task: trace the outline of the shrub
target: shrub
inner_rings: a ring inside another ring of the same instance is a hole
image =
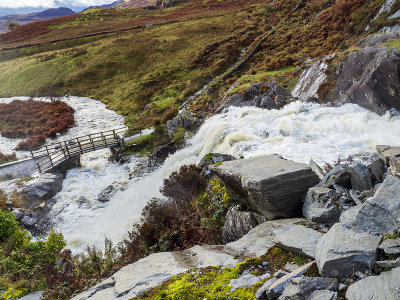
[[[11,237],[18,229],[19,227],[18,223],[15,219],[13,215],[5,211],[0,211],[0,243]]]
[[[3,164],[11,162],[17,160],[17,158],[15,152],[11,154],[3,154],[1,151],[0,153],[0,165]]]

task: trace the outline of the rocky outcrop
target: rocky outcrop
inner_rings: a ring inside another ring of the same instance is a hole
[[[305,299],[310,296],[317,291],[329,291],[335,293],[338,288],[338,283],[336,278],[332,278],[312,277],[301,276],[293,279],[289,283],[282,294],[279,298],[279,300],[288,300],[299,299],[297,300]]]
[[[255,212],[244,211],[240,211],[233,207],[226,214],[225,222],[222,233],[222,238],[224,244],[235,241],[242,237],[252,229],[258,225],[267,221],[267,218],[260,214]]]
[[[365,203],[360,208],[356,214],[352,225],[359,230],[376,234],[393,234],[400,228],[400,179],[392,176],[388,176],[372,198],[367,199]]]
[[[159,166],[164,163],[164,162],[170,154],[171,155],[176,152],[178,148],[175,142],[171,142],[167,144],[157,147],[154,151],[149,158],[149,167],[155,167]]]
[[[278,109],[290,102],[293,97],[292,96],[289,91],[288,91],[277,83],[278,82],[272,81],[274,82],[260,82],[250,85],[243,94],[235,94],[225,101],[223,105],[217,110],[217,113],[222,112],[223,110],[232,106],[240,107],[249,106],[253,106],[268,109]]]
[[[228,194],[234,199],[246,204],[250,209],[260,213],[270,219],[274,219],[280,217],[293,217],[301,214],[301,200],[309,188],[319,182],[319,178],[312,170],[309,166],[284,159],[278,155],[267,155],[253,158],[224,162],[219,166],[210,168],[221,178],[228,190]]]
[[[313,258],[315,258],[315,249],[318,241],[322,238],[323,234],[317,231],[306,227],[301,225],[294,225],[292,224],[283,226],[275,231],[275,243],[282,248],[294,253],[295,253]]]
[[[383,299],[388,300],[396,300],[400,299],[400,267],[395,268],[390,271],[381,273],[379,276],[371,276],[363,279],[349,286],[349,287],[346,293],[346,299],[351,300],[362,300],[366,299],[375,300],[379,300]]]
[[[319,241],[316,247],[316,261],[321,275],[330,277],[351,276],[355,272],[359,271],[363,272],[372,270],[375,260],[376,253],[380,240],[379,236],[374,236],[364,232],[356,232],[337,222]]]
[[[366,37],[360,40],[356,45],[363,48],[369,47],[373,47],[383,43],[385,43],[391,39],[397,39],[398,37],[399,36],[393,33],[387,33],[385,34],[377,34],[369,35]]]
[[[377,147],[376,145],[377,153],[378,155],[385,164],[389,167],[390,165],[389,160],[391,156],[396,156],[394,157],[400,156],[400,147],[395,147],[387,145],[378,145]]]
[[[46,200],[50,199],[56,195],[62,188],[63,178],[62,174],[50,173],[41,174],[41,175],[35,179],[29,182],[28,181],[20,193],[26,194],[30,200],[34,202]]]
[[[378,248],[382,250],[386,255],[399,255],[400,257],[400,238],[397,238],[393,239],[387,239],[382,242],[379,246]]]
[[[339,197],[335,190],[324,187],[313,187],[308,190],[303,207],[303,214],[307,219],[311,221],[316,222],[327,224],[333,224],[339,221],[341,211],[337,202]]]

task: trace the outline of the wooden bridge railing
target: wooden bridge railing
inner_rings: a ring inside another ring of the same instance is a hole
[[[42,149],[31,152],[32,157],[37,160],[37,165],[40,173],[43,173],[49,170],[72,157],[100,149],[121,145],[122,142],[119,135],[127,130],[127,127],[91,134],[85,136],[79,137],[65,141],[60,141],[52,145],[46,146]]]

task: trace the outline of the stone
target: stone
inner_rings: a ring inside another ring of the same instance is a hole
[[[391,156],[389,159],[390,170],[389,174],[396,177],[400,178],[400,155],[396,156]]]
[[[36,219],[28,216],[24,216],[21,221],[21,222],[25,227],[29,228],[33,228],[35,225],[37,221]]]
[[[42,298],[43,292],[41,291],[36,291],[38,292],[31,293],[23,297],[17,299],[20,300],[40,300]]]
[[[272,109],[276,109],[279,107],[276,104],[274,98],[273,100],[270,96],[266,96],[262,98],[260,103],[260,107],[263,108],[271,110]]]
[[[94,299],[95,298],[91,296],[93,296],[100,291],[108,289],[109,291],[107,292],[111,292],[113,297],[109,297],[108,299],[113,299],[117,297],[114,293],[113,289],[109,289],[115,285],[115,282],[113,278],[109,278],[105,280],[74,297],[70,299],[73,300],[84,300],[90,298],[90,299]],[[100,295],[98,294],[95,296],[97,297]]]
[[[380,29],[378,32],[379,33],[387,34],[388,33],[400,34],[400,25],[398,24],[393,25],[395,26],[386,26]]]
[[[283,270],[279,270],[274,273],[274,278],[277,278],[278,279],[283,277],[292,272],[294,271],[290,271],[288,272]]]
[[[304,217],[311,221],[326,224],[333,224],[339,221],[341,211],[337,202],[339,197],[337,193],[333,190],[325,187],[313,187],[308,190],[302,210]]]
[[[236,158],[232,156],[227,154],[214,153],[210,153],[206,155],[205,155],[198,164],[197,167],[201,169],[202,169],[211,165],[213,165],[220,162],[235,160]]]
[[[354,220],[357,213],[361,206],[361,205],[357,206],[351,207],[350,208],[341,213],[339,221],[340,223],[349,225],[350,227]]]
[[[357,271],[362,271],[371,270],[374,265],[377,248],[381,239],[377,236],[374,236],[364,232],[356,232],[339,223],[335,223],[331,228],[317,243],[315,255],[320,274],[329,277],[350,276]]]
[[[359,230],[376,234],[394,234],[400,226],[400,179],[389,175],[378,189],[373,197],[367,199],[358,211],[353,222],[353,226]]]
[[[328,64],[330,60],[335,56],[333,55],[328,55],[305,69],[302,73],[296,85],[291,92],[293,96],[297,98],[302,101],[307,101],[311,98],[312,99],[319,99],[318,90],[320,86],[327,78],[326,71],[328,68]]]
[[[55,196],[59,192],[60,192],[62,188],[63,178],[62,174],[49,173],[42,174],[35,179],[26,183],[24,188],[22,189],[21,194],[25,194],[29,198],[30,204],[29,202],[28,207],[34,203],[34,202],[46,200],[50,199]]]
[[[288,224],[293,224],[304,221],[306,219],[298,218],[293,219],[285,219],[270,221],[263,223],[252,229],[244,236],[240,239],[234,242],[229,243],[224,246],[224,252],[228,253],[232,255],[236,255],[250,257],[261,256],[265,254],[268,250],[270,248],[274,246],[275,242],[274,243],[276,229]]]
[[[279,279],[276,278],[271,278],[271,279],[265,282],[257,291],[255,295],[256,299],[265,299],[266,296],[265,295],[266,290],[274,283]]]
[[[360,191],[364,191],[372,189],[372,184],[371,175],[368,167],[358,162],[356,163],[352,163],[349,168],[351,177],[351,181],[352,189]]]
[[[286,250],[292,252],[314,258],[315,256],[315,248],[317,243],[323,234],[315,230],[306,227],[301,225],[286,225],[276,230],[275,235],[275,241],[277,245]]]
[[[246,89],[246,90],[244,94],[244,100],[246,101],[250,101],[254,100],[256,96],[260,96],[259,86],[264,83],[256,83],[251,85]]]
[[[24,215],[24,213],[17,209],[13,209],[12,212],[13,216],[14,214],[15,220],[19,221]]]
[[[326,290],[317,290],[314,292],[308,297],[304,300],[337,300],[338,298],[337,293],[332,291]]]
[[[254,285],[260,281],[260,278],[254,275],[250,274],[245,274],[247,275],[243,275],[236,279],[231,279],[229,283],[227,284],[230,286],[232,286],[231,291],[234,291],[240,288],[253,286]]]
[[[366,299],[373,300],[396,300],[400,299],[400,266],[387,272],[383,272],[378,276],[371,276],[356,282],[354,284],[350,285],[346,293],[346,299],[351,300],[362,300]]]
[[[157,147],[154,151],[149,158],[149,165],[150,167],[154,167],[159,166],[164,163],[168,156],[176,152],[178,148],[175,142],[169,142],[171,143]]]
[[[308,164],[311,168],[317,175],[320,179],[321,181],[326,175],[320,166],[311,159],[309,163]]]
[[[382,242],[379,246],[378,249],[379,249],[383,250],[386,255],[400,255],[400,237],[393,239],[387,239]]]
[[[392,156],[396,156],[400,155],[400,147],[394,147],[387,145],[377,145],[376,147],[378,156],[383,160],[387,167],[388,167],[390,166],[389,162],[389,158]]]
[[[114,186],[112,185],[110,185],[104,189],[99,195],[98,197],[98,201],[103,202],[103,203],[106,202],[110,201],[111,197],[116,193],[116,190]]]
[[[292,272],[296,270],[296,269],[300,267],[296,264],[287,262],[284,268],[284,269],[290,272]]]
[[[400,60],[400,50],[394,48],[384,47],[371,47],[369,48],[363,48],[359,51],[355,51],[348,54],[338,64],[336,69],[337,77],[335,96],[338,100],[338,104],[354,103],[359,105],[380,115],[385,114],[387,110],[393,108],[400,109],[400,68],[399,64]]]
[[[282,277],[275,282],[271,285],[268,288],[265,292],[266,295],[268,299],[274,299],[278,297],[282,294],[286,287],[292,279],[302,276],[315,262],[316,261],[312,261],[312,262],[306,264],[294,271]]]
[[[400,267],[400,257],[395,260],[394,260],[376,261],[376,265],[383,269],[388,268]]]
[[[255,212],[243,211],[239,211],[233,207],[226,214],[225,222],[222,233],[222,238],[224,244],[235,241],[242,237],[246,234],[253,228],[262,223],[267,221],[267,218],[260,214]]]
[[[378,159],[368,165],[368,167],[370,171],[371,176],[374,182],[382,182],[383,175],[385,172],[385,165],[383,161],[384,160]]]
[[[251,209],[264,215],[269,219],[275,219],[281,217],[293,217],[301,214],[301,201],[303,196],[309,188],[320,182],[318,176],[307,165],[294,162],[284,159],[278,155],[266,155],[257,157],[226,162],[218,166],[211,168],[224,183],[227,188],[227,192],[232,198],[245,204]]]
[[[375,34],[369,35],[366,37],[360,40],[356,45],[359,47],[365,48],[366,47],[373,47],[378,45],[379,44],[385,43],[391,39],[398,39],[398,37],[396,34],[392,33],[387,33],[383,34]]]
[[[314,291],[319,290],[326,290],[336,292],[338,288],[338,283],[336,278],[311,277],[302,276],[292,279],[286,287],[282,294],[278,299],[281,300],[291,300],[304,299],[310,296]]]
[[[318,186],[324,186],[330,188],[332,188],[334,183],[335,184],[348,188],[351,188],[351,175],[348,166],[344,165],[339,165],[335,167],[330,171],[329,171]]]

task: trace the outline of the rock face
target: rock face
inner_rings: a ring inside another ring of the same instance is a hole
[[[388,300],[396,300],[400,299],[400,266],[388,272],[384,272],[377,276],[373,276],[365,278],[349,286],[349,287],[346,293],[346,299],[351,300],[362,300],[366,299],[375,300],[379,300],[383,299]]]
[[[224,244],[235,241],[242,237],[246,234],[253,228],[262,223],[267,221],[267,218],[258,213],[245,211],[239,211],[232,207],[228,212],[226,216],[222,234],[223,242]]]
[[[341,214],[341,210],[337,206],[335,202],[338,197],[337,193],[333,190],[325,187],[313,187],[308,190],[303,207],[303,214],[307,219],[312,221],[327,224],[332,224],[337,223],[339,219]]]
[[[307,101],[313,99],[318,99],[319,97],[317,92],[321,84],[325,81],[327,77],[326,73],[325,73],[328,67],[328,62],[335,56],[329,55],[313,64],[305,69],[301,75],[298,82],[292,91],[292,95],[302,101]]]
[[[352,189],[360,191],[364,191],[372,189],[372,184],[371,175],[370,171],[368,167],[360,163],[353,163],[350,167],[351,182],[352,188]]]
[[[54,196],[62,189],[63,177],[61,174],[50,173],[46,173],[41,175],[36,179],[28,183],[24,189],[23,189],[22,193],[27,195],[31,201],[39,201],[51,199]]]
[[[400,147],[394,147],[387,145],[380,145],[376,146],[378,156],[385,162],[386,166],[390,166],[389,161],[389,160],[391,156],[399,156],[400,154]]]
[[[336,292],[338,288],[338,283],[336,278],[332,278],[312,277],[301,276],[293,279],[289,283],[282,294],[279,298],[279,300],[285,300],[304,299],[310,296],[314,292],[318,290],[325,290],[333,292]]]
[[[219,166],[211,168],[223,181],[231,197],[247,205],[249,208],[262,214],[269,219],[274,219],[280,217],[292,217],[301,214],[301,199],[308,189],[319,182],[318,176],[313,172],[311,168],[304,164],[297,163],[284,159],[278,155],[269,155],[227,162],[223,163]]]
[[[400,179],[392,176],[388,176],[376,192],[374,197],[370,198],[364,203],[356,214],[352,225],[359,230],[370,232],[376,234],[394,234],[400,226]]]
[[[397,39],[398,37],[396,34],[392,33],[387,33],[385,34],[377,34],[369,35],[361,40],[357,43],[357,46],[365,48],[366,47],[373,47],[379,44],[384,43],[385,43],[391,39]]]
[[[351,175],[348,166],[344,165],[339,165],[335,167],[323,178],[323,180],[317,185],[320,186],[324,186],[329,188],[333,188],[334,184],[340,185],[340,186],[348,188],[351,188]]]
[[[175,142],[169,142],[171,143],[157,147],[154,151],[149,158],[149,166],[151,167],[155,167],[160,165],[166,160],[168,156],[176,152],[178,148]]]
[[[315,256],[315,249],[318,241],[322,238],[323,234],[315,230],[306,227],[301,225],[285,225],[275,231],[275,241],[277,245],[287,250],[301,255],[305,255],[314,258]]]
[[[339,75],[337,79],[336,90],[336,96],[339,100],[339,103],[355,103],[370,110],[382,115],[391,108],[400,109],[400,68],[399,64],[400,60],[400,50],[384,47],[372,47],[370,48],[365,48],[347,55],[338,65],[336,71]]]
[[[330,277],[349,276],[358,271],[364,272],[372,269],[375,261],[376,251],[380,241],[380,237],[371,235],[363,232],[358,233],[350,229],[339,223],[337,223],[318,241],[316,248],[316,261],[321,275]]]
[[[386,255],[400,255],[400,238],[395,238],[397,239],[387,239],[380,244],[378,248],[382,250],[383,250]]]

